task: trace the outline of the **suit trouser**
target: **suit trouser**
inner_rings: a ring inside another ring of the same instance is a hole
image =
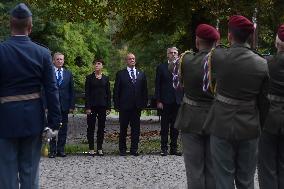
[[[64,152],[64,148],[66,143],[67,136],[68,122],[68,115],[69,111],[63,111],[65,112],[61,112],[62,118],[62,125],[59,129],[57,142],[55,137],[50,142],[50,153],[63,152]]]
[[[216,189],[235,189],[234,180],[237,189],[254,189],[254,176],[256,167],[257,155],[257,150],[258,138],[249,140],[237,141],[232,141],[220,138],[215,136],[211,136],[210,141],[210,145],[212,154],[214,171],[215,171]]]
[[[0,138],[0,189],[17,189],[19,188],[24,189],[39,189],[39,173],[38,171],[41,152],[41,148],[42,140],[41,135],[36,136],[27,137],[19,138],[14,138],[8,139]]]
[[[260,189],[284,189],[284,135],[275,135],[268,133],[264,131],[261,136],[260,138],[259,145],[259,152],[258,173],[259,179]]]
[[[97,139],[97,150],[103,149],[102,148],[102,146],[104,138],[104,133],[106,117],[106,107],[92,107],[91,110],[92,114],[87,115],[87,126],[88,124],[87,133],[87,139],[89,144],[89,148],[90,150],[94,150],[94,133],[95,129],[96,119],[98,119]]]
[[[169,129],[170,131],[170,138],[171,140],[170,147],[173,152],[177,150],[177,141],[179,133],[179,132],[174,126],[179,106],[178,104],[174,103],[172,104],[163,104],[163,109],[161,113],[161,129],[160,133],[161,137],[161,150],[163,151],[167,151],[168,149],[168,139]]]
[[[140,135],[140,121],[141,111],[142,110],[134,108],[136,109],[128,110],[120,110],[119,115],[120,128],[119,141],[119,151],[122,152],[126,152],[127,147],[126,144],[126,140],[128,124],[130,124],[131,130],[131,144],[130,151],[133,152],[137,152],[138,148],[139,139]]]
[[[183,151],[185,166],[186,170],[187,180],[188,189],[215,189],[215,183],[211,156],[210,149],[210,137],[203,135],[191,133],[182,133],[181,136],[182,137]]]

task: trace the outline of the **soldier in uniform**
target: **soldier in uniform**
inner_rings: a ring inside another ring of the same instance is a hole
[[[246,18],[240,15],[231,16],[228,23],[228,39],[231,45],[229,49],[217,48],[211,54],[209,64],[209,74],[205,74],[205,78],[211,76],[216,79],[216,87],[211,87],[216,89],[215,100],[209,111],[204,127],[210,129],[210,146],[212,154],[213,165],[215,173],[216,189],[235,189],[235,184],[238,189],[254,189],[254,175],[256,167],[258,138],[260,133],[260,121],[258,103],[259,96],[263,96],[268,80],[268,69],[266,60],[251,50],[247,42],[249,38],[254,31],[254,27],[252,22]]]
[[[270,59],[268,61],[269,74],[270,78],[270,83],[268,91],[268,98],[270,101],[270,107],[269,112],[264,125],[263,131],[260,138],[259,145],[259,166],[258,164],[260,189],[280,189],[284,188],[284,73],[284,25],[280,25],[276,38],[275,45],[277,49],[277,54]]]
[[[0,124],[0,189],[16,189],[20,187],[22,189],[35,189],[39,188],[38,179],[38,171],[42,139],[42,132],[44,128],[45,117],[45,113],[40,93],[42,86],[44,89],[49,111],[47,116],[48,126],[54,130],[58,130],[61,117],[60,112],[58,91],[49,50],[32,42],[28,36],[32,30],[32,13],[24,3],[19,3],[11,12],[10,19],[11,37],[0,44],[0,116],[1,114]]]
[[[202,88],[203,80],[203,73],[204,59],[206,56],[215,45],[217,40],[219,40],[220,36],[217,30],[212,26],[205,24],[200,24],[196,30],[196,47],[199,51],[195,55],[193,52],[187,51],[181,56],[180,65],[181,82],[184,87],[184,93],[183,102],[180,107],[176,122],[175,127],[181,130],[181,134],[187,178],[188,188],[197,189],[214,189],[215,186],[211,156],[210,151],[210,138],[203,129],[203,125],[214,98],[212,92],[204,92]]]

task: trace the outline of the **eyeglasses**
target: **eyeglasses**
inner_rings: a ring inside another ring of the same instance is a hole
[[[175,51],[173,52],[168,52],[168,54],[175,54],[179,53]]]

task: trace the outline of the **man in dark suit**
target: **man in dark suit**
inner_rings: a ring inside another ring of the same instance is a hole
[[[210,53],[210,57],[205,67],[209,67],[210,73],[205,73],[205,77],[212,75],[216,80],[216,87],[211,87],[216,89],[215,99],[206,119],[204,127],[209,128],[211,135],[210,140],[210,144],[212,155],[217,189],[234,189],[235,187],[239,189],[254,189],[254,175],[256,167],[258,138],[260,133],[260,121],[258,104],[257,100],[259,96],[263,96],[268,79],[268,69],[266,60],[251,50],[247,42],[250,36],[254,31],[253,23],[245,17],[238,15],[230,17],[228,24],[228,38],[231,45],[230,48],[217,48]]]
[[[173,127],[175,122],[176,117],[183,95],[183,91],[179,84],[178,75],[178,66],[179,68],[177,57],[178,59],[178,51],[177,47],[167,48],[167,53],[168,61],[159,65],[156,70],[155,91],[155,96],[157,100],[157,108],[161,110],[161,129],[160,133],[161,137],[161,155],[165,157],[168,153],[168,135],[170,129],[170,137],[171,141],[170,146],[170,155],[181,155],[181,153],[177,152],[177,141],[179,133],[177,129]]]
[[[47,49],[31,41],[28,36],[32,30],[32,13],[24,3],[19,3],[11,12],[10,19],[11,37],[4,42],[0,43],[0,116],[1,114],[0,124],[0,189],[15,189],[20,187],[22,189],[39,189],[39,184],[38,171],[42,140],[42,132],[44,128],[45,114],[43,104],[40,93],[42,87],[45,88],[49,111],[47,116],[48,126],[53,130],[58,130],[61,118],[60,113],[58,91],[52,65],[50,51]]]
[[[204,59],[220,38],[220,35],[214,27],[206,24],[200,24],[196,30],[196,47],[198,50],[197,54],[191,51],[184,52],[180,59],[180,79],[184,89],[184,93],[183,102],[180,107],[179,112],[175,124],[176,127],[181,130],[181,136],[183,149],[183,153],[186,170],[188,189],[215,189],[214,173],[210,149],[210,137],[203,127],[203,125],[214,98],[213,94],[209,91],[204,92],[202,87],[203,83],[203,75]]]
[[[129,53],[126,57],[127,68],[117,72],[115,81],[113,94],[114,108],[119,111],[120,132],[119,137],[119,150],[121,156],[125,156],[127,148],[126,145],[126,140],[128,124],[130,123],[131,131],[131,141],[130,154],[135,156],[139,155],[138,151],[138,147],[140,132],[140,122],[141,110],[147,106],[148,93],[147,88],[147,82],[145,74],[139,70],[135,67],[136,63],[134,54]]]
[[[277,54],[270,58],[268,61],[269,74],[270,78],[268,92],[268,96],[267,96],[270,101],[270,106],[269,110],[259,142],[258,173],[259,179],[260,189],[280,189],[284,188],[284,73],[284,24],[279,27],[276,38],[275,43],[277,50]]]
[[[74,103],[74,86],[72,73],[68,70],[64,68],[63,69],[64,61],[64,56],[62,53],[56,52],[53,57],[54,70],[56,77],[57,84],[59,91],[59,96],[60,104],[62,119],[62,124],[59,130],[57,142],[56,139],[57,138],[53,138],[50,143],[50,152],[49,156],[50,158],[54,158],[55,156],[64,157],[66,156],[64,149],[66,142],[67,134],[68,114],[73,112],[75,104]]]

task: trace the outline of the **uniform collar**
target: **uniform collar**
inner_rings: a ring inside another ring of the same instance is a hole
[[[11,36],[10,39],[13,40],[27,41],[30,41],[30,38],[28,36],[24,35],[13,35],[15,36]]]
[[[198,53],[202,53],[206,52],[206,53],[210,52],[211,49],[207,48],[204,49],[200,50],[199,49]]]
[[[251,48],[251,46],[247,43],[235,43],[230,46],[232,47],[234,48],[235,47],[240,47]]]

